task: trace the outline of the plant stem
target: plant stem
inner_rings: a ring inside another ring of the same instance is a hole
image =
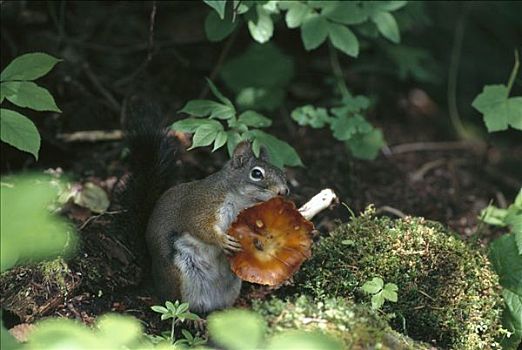
[[[510,93],[515,80],[516,76],[518,73],[519,68],[520,64],[519,59],[519,54],[517,49],[515,49],[514,52],[515,58],[515,62],[509,79],[507,87],[508,89],[508,97]]]
[[[332,71],[336,79],[339,90],[343,99],[345,98],[349,98],[350,94],[345,81],[343,72],[340,64],[338,55],[336,50],[329,41],[329,54]]]
[[[175,337],[175,325],[177,321],[177,320],[173,318],[172,320],[171,333],[171,341],[173,345],[175,341],[174,335]]]
[[[448,78],[448,83],[447,96],[450,120],[453,126],[461,138],[467,134],[458,111],[457,100],[457,85],[459,66],[460,59],[462,48],[463,36],[469,7],[465,5],[463,12],[458,21],[455,31],[454,41],[452,50]]]

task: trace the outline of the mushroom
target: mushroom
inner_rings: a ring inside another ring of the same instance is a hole
[[[292,276],[298,269],[304,260],[311,256],[311,239],[310,234],[314,227],[312,223],[303,217],[296,207],[294,203],[281,197],[275,197],[266,202],[255,205],[242,211],[227,232],[239,240],[242,247],[242,251],[229,258],[232,271],[243,280],[255,283],[273,286],[278,285]]]

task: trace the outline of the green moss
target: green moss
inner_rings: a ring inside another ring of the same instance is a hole
[[[269,325],[269,332],[273,334],[290,329],[313,330],[320,330],[332,335],[343,341],[346,349],[428,349],[426,345],[414,341],[392,330],[386,321],[375,312],[362,305],[356,305],[341,298],[328,298],[320,301],[304,296],[299,296],[292,301],[273,298],[272,300],[254,303],[253,309],[262,315],[267,321]]]
[[[397,315],[392,322],[394,328],[416,339],[429,342],[442,348],[465,349],[489,349],[498,347],[497,341],[503,332],[500,322],[502,303],[498,288],[498,281],[485,255],[476,247],[471,247],[446,231],[442,225],[419,218],[409,218],[394,220],[385,217],[375,218],[370,207],[365,213],[346,224],[342,224],[327,237],[319,241],[314,250],[312,257],[295,277],[295,285],[300,289],[291,291],[322,298],[327,297],[351,298],[358,302],[369,302],[369,297],[360,292],[360,287],[368,280],[377,276],[382,277],[385,282],[393,282],[399,286],[399,299],[397,303],[386,302],[382,310]]]

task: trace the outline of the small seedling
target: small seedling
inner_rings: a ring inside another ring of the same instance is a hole
[[[386,300],[393,302],[397,302],[397,292],[398,288],[396,284],[392,283],[388,283],[384,284],[384,281],[379,277],[374,277],[372,280],[365,282],[361,289],[366,293],[372,295],[371,300],[371,305],[372,309],[376,310],[380,309]]]
[[[181,303],[178,301],[173,302],[167,301],[164,306],[158,305],[152,306],[151,309],[161,315],[161,320],[165,320],[172,319],[171,324],[170,338],[168,334],[163,334],[159,337],[157,336],[152,339],[155,342],[166,340],[175,345],[181,346],[186,345],[190,347],[204,344],[205,340],[197,336],[193,336],[189,331],[182,329],[181,332],[184,338],[182,339],[175,339],[175,328],[177,324],[186,320],[200,320],[199,316],[189,311],[189,303]]]

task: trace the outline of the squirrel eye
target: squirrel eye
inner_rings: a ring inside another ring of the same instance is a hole
[[[259,181],[263,179],[265,174],[265,172],[263,168],[259,167],[255,167],[251,170],[250,175],[251,180],[255,181]]]

